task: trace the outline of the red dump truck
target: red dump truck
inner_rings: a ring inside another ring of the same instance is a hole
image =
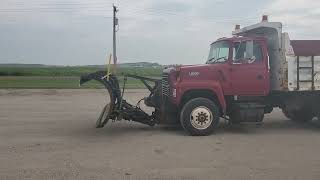
[[[116,75],[106,76],[106,72],[97,72],[81,76],[80,85],[90,80],[96,80],[104,84],[110,95],[110,103],[105,106],[97,122],[97,127],[103,127],[110,120],[131,120],[152,126],[156,124],[180,124],[189,135],[209,135],[217,127],[220,118],[226,118],[232,125],[244,122],[261,122],[264,118],[264,114],[272,112],[273,108],[281,108],[286,117],[294,121],[305,122],[320,116],[320,41],[291,41],[288,34],[282,31],[282,24],[278,22],[268,22],[267,16],[263,16],[262,22],[242,28],[238,25],[229,38],[221,38],[211,44],[208,59],[200,65],[188,65],[168,67],[163,70],[162,79],[154,79],[132,75],[125,75],[125,81],[127,77],[140,79],[150,91],[150,95],[143,99],[146,105],[155,109],[151,114],[146,113],[137,106],[131,105],[123,99],[124,86],[121,90]]]

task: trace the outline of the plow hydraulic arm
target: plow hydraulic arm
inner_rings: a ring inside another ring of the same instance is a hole
[[[110,120],[122,120],[122,119],[126,120],[133,121],[153,126],[157,124],[154,112],[150,115],[140,109],[140,107],[129,104],[126,100],[123,99],[127,77],[129,77],[141,80],[142,82],[148,89],[151,92],[149,96],[153,96],[156,88],[159,81],[158,79],[154,79],[133,75],[124,75],[124,82],[122,92],[119,85],[118,77],[111,75],[105,75],[108,74],[104,71],[99,71],[90,74],[82,75],[80,78],[80,86],[88,81],[95,80],[101,83],[107,89],[110,101],[109,103],[105,105],[96,123],[96,128],[100,128],[104,127],[106,123]],[[146,82],[151,82],[155,83],[155,86],[151,86]]]

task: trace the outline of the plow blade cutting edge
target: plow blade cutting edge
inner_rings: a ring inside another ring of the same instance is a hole
[[[145,82],[150,81],[155,82],[159,80],[132,75],[125,75],[124,78],[125,79],[124,84],[122,91],[120,89],[119,82],[117,77],[113,75],[106,76],[106,71],[98,71],[90,74],[82,75],[80,78],[80,86],[88,81],[95,80],[103,84],[107,91],[109,96],[110,102],[105,105],[101,112],[99,117],[96,122],[96,128],[101,128],[105,126],[110,119],[114,121],[117,120],[122,120],[122,119],[126,120],[133,121],[153,126],[156,124],[154,112],[151,116],[142,110],[138,106],[134,106],[130,104],[123,99],[123,95],[125,88],[125,83],[128,76],[133,78],[140,79],[152,93],[149,95],[153,95],[152,91],[156,87],[152,87]]]

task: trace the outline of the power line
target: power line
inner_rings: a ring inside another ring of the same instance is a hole
[[[199,20],[203,19],[202,22],[215,23],[230,23],[234,24],[236,23],[253,22],[257,18],[245,18],[231,17],[227,18],[215,17],[209,17],[201,18],[201,15],[187,15],[179,13],[169,10],[161,10],[153,8],[137,9],[139,8],[132,8],[128,11],[128,15],[123,16],[119,16],[121,19],[134,21],[141,20],[141,18],[135,16],[142,16],[149,15],[149,18],[156,18],[161,19],[167,22],[173,22],[170,18],[177,18],[181,22],[191,23],[195,23],[199,22]],[[11,14],[20,13],[61,13],[65,15],[70,13],[72,18],[76,14],[86,13],[97,16],[103,16],[103,18],[111,19],[111,16],[106,16],[106,14],[112,14],[109,8],[101,7],[97,7],[93,8],[87,7],[72,7],[68,5],[72,4],[81,4],[79,3],[59,3],[63,6],[67,5],[67,7],[51,7],[17,8],[0,8],[0,14],[3,13]],[[82,2],[81,5],[85,5]],[[157,19],[152,20],[157,21]]]
[[[33,11],[40,12],[46,12],[50,13],[55,12],[59,13],[60,12],[65,13],[70,11],[73,12],[78,10],[82,10],[99,13],[105,13],[109,12],[111,15],[111,10],[110,12],[107,8],[101,7],[94,7],[94,8],[86,6],[87,7],[50,7],[22,8],[0,8],[0,12],[7,13],[12,13],[31,12],[35,12]],[[173,11],[167,10],[157,10],[153,8],[148,8],[144,9],[134,9],[128,12],[134,16],[137,15],[151,15],[159,17],[168,16],[176,17],[180,17],[183,15]],[[226,18],[218,18],[206,17],[206,20],[210,19],[218,22],[229,21],[237,21],[235,20],[241,21],[245,20],[247,21],[251,20],[255,20],[256,18]],[[191,18],[200,17],[198,16],[193,15],[188,15],[183,14],[184,19],[185,17]]]

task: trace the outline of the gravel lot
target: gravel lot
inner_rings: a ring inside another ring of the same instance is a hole
[[[186,136],[182,130],[176,127],[168,127],[162,126],[150,127],[130,122],[118,122],[110,123],[103,129],[94,129],[95,121],[105,101],[104,90],[0,90],[0,180],[5,179],[126,179],[182,180],[213,179],[221,180],[240,179],[257,179],[261,180],[282,179],[320,179],[320,122],[313,122],[305,124],[298,124],[286,119],[278,109],[271,114],[266,116],[264,123],[260,125],[251,124],[229,127],[222,120],[220,126],[213,135],[206,137],[194,137]],[[135,102],[148,93],[143,90],[128,90],[127,97],[130,102]]]

